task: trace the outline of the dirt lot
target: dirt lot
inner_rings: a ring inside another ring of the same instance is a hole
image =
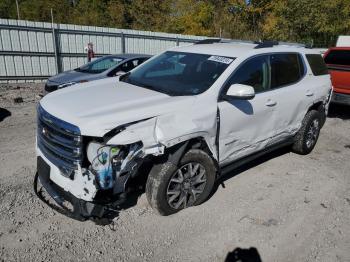
[[[154,214],[142,194],[135,206],[120,212],[112,225],[99,226],[90,221],[82,223],[72,220],[53,211],[39,201],[33,193],[32,185],[36,162],[34,150],[35,138],[35,109],[39,96],[40,85],[30,87],[0,87],[0,261],[220,261],[224,261],[228,253],[238,249],[238,255],[253,258],[260,256],[262,261],[350,261],[350,108],[342,107],[333,107],[314,151],[309,156],[301,156],[282,150],[261,159],[232,173],[224,183],[226,188],[220,186],[212,197],[205,203],[200,206],[191,208],[170,217],[162,217]],[[22,103],[13,104],[13,99],[20,96],[24,98]]]

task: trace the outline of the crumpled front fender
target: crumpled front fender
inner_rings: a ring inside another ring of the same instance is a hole
[[[143,144],[144,154],[160,155],[164,153],[164,149],[194,138],[203,138],[216,160],[217,157],[215,141],[216,135],[216,118],[211,118],[214,120],[192,121],[188,118],[177,116],[170,115],[164,116],[155,117],[126,126],[123,130],[107,141],[107,144],[112,145],[123,145],[135,143],[141,141]]]

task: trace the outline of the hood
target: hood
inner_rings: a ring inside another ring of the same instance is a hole
[[[60,119],[75,125],[79,127],[82,135],[95,136],[101,137],[110,130],[118,126],[140,120],[174,112],[181,109],[190,107],[194,101],[195,97],[173,97],[154,91],[122,82],[119,82],[118,78],[109,78],[76,85],[75,88],[70,88],[62,89],[47,95],[40,102],[41,106],[50,114]]]
[[[60,84],[71,82],[78,82],[84,80],[91,80],[98,79],[102,77],[101,74],[92,74],[80,72],[72,70],[70,70],[51,77],[48,80],[48,81]]]

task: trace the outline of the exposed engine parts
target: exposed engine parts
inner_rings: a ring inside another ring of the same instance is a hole
[[[89,170],[95,177],[98,187],[103,190],[113,189],[113,193],[117,193],[124,190],[122,190],[128,177],[132,176],[137,170],[138,165],[141,161],[144,154],[142,150],[142,143],[135,143],[135,144],[119,146],[107,145],[93,141],[88,144],[87,151],[87,156],[90,163]]]

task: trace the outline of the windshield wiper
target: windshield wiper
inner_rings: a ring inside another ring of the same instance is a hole
[[[125,74],[120,77],[120,81],[123,82],[131,84],[137,86],[141,87],[155,91],[158,91],[155,87],[151,85],[138,82],[129,78],[130,72],[129,72]]]
[[[180,94],[179,92],[169,91],[171,90],[165,90],[161,88],[157,87],[147,84],[139,84],[138,86],[154,91],[165,94],[171,96],[181,96],[184,94]]]
[[[152,91],[157,91],[159,90],[154,87],[154,86],[147,84],[139,84],[139,86],[149,89],[154,90]]]

